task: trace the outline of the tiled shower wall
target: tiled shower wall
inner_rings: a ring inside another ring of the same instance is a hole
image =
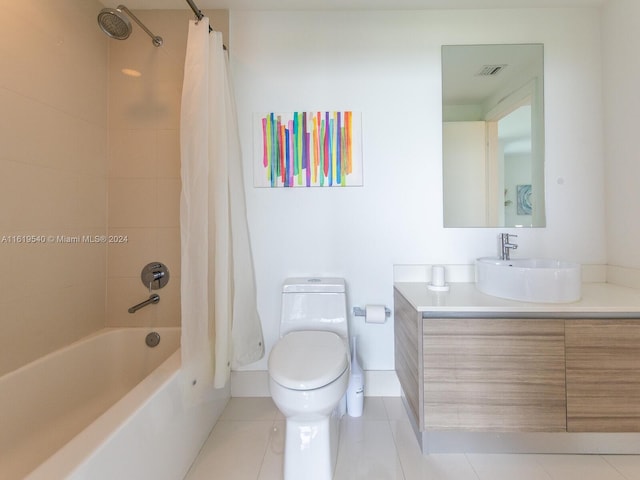
[[[164,47],[154,48],[149,37],[134,23],[132,36],[126,41],[109,40],[99,29],[95,18],[104,5],[96,0],[27,0],[4,4],[0,24],[0,327],[0,375],[107,326],[180,325],[179,290],[179,110],[188,23],[194,16],[185,4],[184,10],[135,12],[153,32],[164,37]],[[149,297],[139,278],[142,267],[150,261],[166,262],[172,275],[168,286],[160,291],[161,303],[130,315],[128,307]],[[228,12],[210,11],[213,25],[228,39]],[[81,239],[108,234],[123,243],[88,242]],[[140,77],[122,75],[122,67],[139,71]]]
[[[96,26],[96,14],[103,6],[96,0],[25,0],[18,2],[3,2],[0,25],[0,375],[102,327],[105,321],[106,245],[102,243],[75,243],[72,238],[105,234],[107,226],[107,39]]]
[[[180,104],[188,27],[193,15],[190,10],[143,10],[135,12],[152,32],[163,37],[164,45],[158,48],[153,46],[150,37],[136,27],[130,38],[123,42],[111,41],[109,52],[109,118],[108,219],[109,235],[122,243],[109,243],[107,258],[107,326],[180,326],[180,240],[179,223],[180,169],[179,142]],[[129,307],[146,299],[150,293],[140,280],[140,272],[148,262],[166,263],[170,273],[170,282],[158,292],[161,302],[130,314],[126,311]],[[212,11],[207,13],[215,27],[228,39],[228,11]],[[134,77],[123,74],[123,69],[135,70],[141,74]]]

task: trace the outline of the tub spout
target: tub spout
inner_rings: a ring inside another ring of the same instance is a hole
[[[148,305],[152,304],[156,304],[159,302],[160,298],[158,294],[151,294],[148,299],[144,301],[129,308],[128,311],[130,313],[134,313],[138,310]]]

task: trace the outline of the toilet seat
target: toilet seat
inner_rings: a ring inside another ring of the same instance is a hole
[[[334,332],[326,331],[295,331],[287,334],[278,341],[271,351],[268,364],[269,373],[274,381],[286,388],[294,390],[310,390],[320,388],[329,384],[338,378],[348,367],[348,354],[346,345],[342,338]]]

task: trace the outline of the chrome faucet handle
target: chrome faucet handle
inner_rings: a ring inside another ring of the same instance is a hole
[[[169,271],[166,265],[159,262],[153,262],[148,264],[142,269],[141,276],[142,283],[149,288],[149,292],[162,288],[169,282]]]
[[[510,250],[514,250],[517,249],[518,245],[514,243],[511,243],[511,237],[516,237],[517,239],[517,234],[502,233],[500,236],[500,249],[499,256],[500,254],[500,259],[505,260],[510,260]]]

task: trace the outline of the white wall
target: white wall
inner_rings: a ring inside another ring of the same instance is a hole
[[[348,281],[350,307],[380,302],[392,307],[393,265],[431,263],[468,264],[477,256],[494,254],[496,229],[446,229],[442,228],[441,107],[440,52],[441,44],[543,42],[545,46],[547,228],[518,231],[519,256],[555,256],[590,264],[605,264],[604,216],[600,15],[597,9],[534,9],[530,10],[470,11],[299,12],[232,11],[230,18],[232,71],[236,90],[247,190],[248,212],[255,258],[259,309],[262,317],[268,353],[278,335],[281,280],[292,275],[323,274],[343,276]],[[337,189],[252,189],[252,116],[255,111],[348,110],[363,112],[364,187]],[[366,370],[393,370],[393,321],[381,325],[365,325],[361,319],[351,319],[352,332],[361,336],[360,354]],[[266,369],[266,359],[248,369]]]
[[[640,108],[640,63],[637,52],[640,47],[640,3],[636,0],[612,0],[606,4],[603,10],[603,39],[605,110],[604,127],[606,142],[605,154],[607,169],[607,258],[610,265],[636,268],[640,268],[640,250],[637,245],[640,240],[640,216],[638,210],[640,203],[640,190],[639,186],[640,170],[638,139],[640,124],[636,115]]]
[[[442,128],[443,158],[443,186],[445,193],[443,203],[444,218],[447,226],[485,226],[489,225],[487,210],[491,209],[487,195],[487,143],[487,127],[485,121],[460,121],[458,122],[443,122]]]

